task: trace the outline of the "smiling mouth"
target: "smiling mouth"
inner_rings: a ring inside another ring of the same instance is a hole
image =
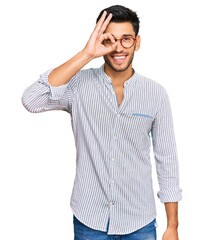
[[[118,56],[114,55],[116,56],[111,56],[115,62],[121,62],[125,61],[125,60],[127,57],[127,55],[116,55]]]

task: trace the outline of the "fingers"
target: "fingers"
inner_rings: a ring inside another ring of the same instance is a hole
[[[99,35],[104,33],[104,32],[108,25],[112,17],[112,13],[110,13],[105,21],[101,27],[100,32],[99,30]]]
[[[117,47],[117,42],[114,43],[110,45],[110,46],[106,48],[106,52],[103,54],[105,55],[115,51]]]
[[[111,40],[110,44],[106,45],[105,44],[105,48],[104,55],[109,54],[111,52],[115,51],[117,47],[117,41],[115,41],[115,39],[112,34],[108,33],[103,34],[101,35],[100,40],[101,42],[105,40],[109,39]]]
[[[95,27],[94,31],[98,31],[99,32],[104,21],[107,14],[107,13],[108,12],[104,11],[101,17],[97,23]]]
[[[115,40],[112,34],[108,33],[103,34],[101,35],[99,40],[101,41],[99,42],[103,42],[105,40],[110,39],[112,43],[115,43]]]
[[[100,35],[98,34],[102,26],[104,21],[107,14],[107,13],[108,12],[104,11],[101,17],[97,23],[94,29],[94,30],[91,35],[91,39],[92,37],[96,38]]]

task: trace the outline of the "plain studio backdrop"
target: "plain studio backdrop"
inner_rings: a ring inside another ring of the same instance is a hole
[[[179,159],[180,185],[183,191],[183,198],[179,203],[179,235],[181,240],[201,239],[203,235],[203,205],[204,199],[202,182],[204,182],[203,165],[204,160],[203,121],[204,85],[203,68],[204,44],[203,24],[204,20],[202,2],[197,0],[191,1],[178,0],[166,1],[160,0],[100,1],[38,0],[32,1],[18,0],[1,3],[0,9],[1,31],[0,47],[1,69],[1,85],[0,102],[1,106],[0,131],[1,140],[0,163],[0,240],[7,240],[19,239],[24,240],[62,240],[73,239],[73,217],[70,205],[70,199],[73,186],[76,168],[76,152],[71,125],[70,115],[66,112],[57,110],[41,113],[28,113],[21,103],[21,97],[25,88],[38,79],[40,75],[50,68],[59,66],[73,56],[85,46],[95,26],[96,18],[101,10],[112,5],[120,4],[135,10],[140,18],[141,49],[134,56],[133,67],[137,72],[158,82],[167,89],[171,103]],[[159,189],[156,173],[154,156],[151,148],[151,157],[153,176],[153,186],[155,193],[158,227],[156,232],[160,240],[166,228],[166,216],[164,204],[157,198],[156,194]],[[103,63],[103,57],[94,60],[83,68],[100,67]]]

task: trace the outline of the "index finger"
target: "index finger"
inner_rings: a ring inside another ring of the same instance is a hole
[[[104,21],[107,14],[107,13],[108,12],[104,11],[101,17],[95,27],[95,30],[98,31],[99,31]]]
[[[112,13],[110,13],[107,18],[104,22],[99,33],[100,34],[102,34],[104,32],[108,25],[112,17]]]

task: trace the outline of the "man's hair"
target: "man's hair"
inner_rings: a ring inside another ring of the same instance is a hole
[[[112,17],[110,21],[111,22],[119,23],[126,22],[131,22],[132,26],[133,24],[133,29],[135,33],[135,35],[136,37],[139,31],[139,27],[140,21],[136,13],[130,9],[120,5],[115,5],[110,7],[109,7],[102,10],[99,15],[96,21],[96,23],[97,23],[105,10],[107,13],[106,18],[108,17],[109,13],[112,13]]]

